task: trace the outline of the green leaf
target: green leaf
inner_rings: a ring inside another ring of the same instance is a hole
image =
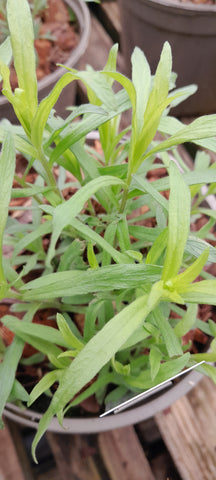
[[[164,381],[169,379],[181,372],[188,363],[190,359],[190,353],[186,353],[178,358],[169,360],[163,363],[161,363],[160,368],[156,376],[153,381],[149,370],[146,370],[142,372],[136,377],[127,378],[127,382],[130,386],[144,390],[146,390],[163,382]]]
[[[177,355],[182,355],[183,353],[179,340],[176,336],[168,320],[162,313],[159,307],[152,312],[151,317],[154,324],[159,330],[160,331],[167,349],[169,357],[174,357]]]
[[[61,77],[55,85],[49,95],[42,100],[39,106],[32,122],[31,129],[31,139],[34,146],[40,149],[42,142],[43,138],[43,134],[49,115],[51,110],[54,106],[60,95],[64,87],[76,79],[76,76],[69,73],[67,73]]]
[[[29,111],[29,116],[28,120],[31,121],[36,111],[37,105],[37,92],[36,63],[34,47],[34,36],[31,12],[27,0],[7,0],[7,19],[9,27],[15,67],[18,79],[19,87],[24,93],[25,101]]]
[[[29,395],[22,385],[19,381],[15,379],[15,380],[12,387],[8,400],[10,402],[19,400],[23,402],[27,402],[29,399]]]
[[[158,129],[160,132],[166,135],[173,135],[180,131],[181,129],[185,127],[185,124],[183,123],[178,119],[174,117],[170,116],[162,116],[161,119]],[[216,152],[216,141],[215,137],[211,137],[209,138],[205,138],[201,140],[197,140],[195,139],[190,141],[192,141],[197,145],[201,146],[206,149],[213,150],[211,151]]]
[[[126,376],[130,374],[130,364],[124,365],[120,362],[118,361],[113,357],[111,362],[112,364],[112,366],[115,372],[121,375]]]
[[[210,329],[211,334],[216,338],[216,323],[215,325],[214,321],[210,320],[208,322]]]
[[[205,364],[206,365],[202,365],[202,369],[204,370],[205,374],[206,374],[212,379],[215,384],[216,384],[216,371],[215,367],[211,365]],[[212,357],[212,361],[216,362],[216,355],[214,355],[214,360]],[[205,357],[205,354],[204,355]]]
[[[176,133],[166,140],[160,143],[155,147],[151,149],[143,156],[143,160],[150,156],[162,151],[167,150],[177,145],[187,142],[191,142],[196,143],[197,140],[206,139],[213,137],[215,137],[215,132],[216,114],[201,116],[195,120],[189,125],[181,129]]]
[[[144,120],[144,124],[145,134],[147,137],[145,140],[146,149],[149,144],[153,138],[159,124],[160,118],[164,109],[164,102],[167,103],[167,98],[169,90],[171,72],[172,70],[172,58],[171,49],[169,43],[165,42],[162,50],[160,58],[154,78],[153,86],[148,102],[145,113]]]
[[[209,169],[200,171],[195,171],[184,173],[182,175],[185,182],[188,186],[206,183],[215,183],[216,181],[216,172],[215,168],[214,170],[210,168]],[[164,177],[154,181],[154,188],[158,190],[159,191],[163,191],[168,189],[169,187],[169,177]],[[209,209],[205,209],[208,210],[210,215],[211,210]],[[131,189],[133,185],[134,184],[132,184]],[[201,210],[200,208],[199,211]],[[213,215],[215,214],[214,212]]]
[[[90,266],[90,267],[94,269],[99,267],[94,250],[92,242],[89,242],[87,246],[87,254],[88,262]]]
[[[156,263],[165,249],[167,245],[168,235],[168,228],[166,227],[158,236],[154,242],[152,246],[147,255],[146,260],[146,264],[156,264]]]
[[[134,85],[136,93],[136,107],[135,111],[136,125],[137,136],[142,129],[144,121],[144,115],[149,96],[151,85],[151,73],[149,65],[145,56],[141,50],[136,46],[131,56],[132,70],[132,81]]]
[[[30,233],[26,235],[17,242],[15,246],[14,253],[15,255],[19,253],[21,251],[26,248],[36,240],[41,238],[42,236],[52,232],[52,225],[50,219],[45,222],[40,224],[35,230]]]
[[[194,281],[198,276],[202,270],[208,259],[209,253],[209,249],[206,249],[200,256],[199,258],[195,260],[193,264],[188,267],[183,273],[181,273],[174,278],[172,282],[175,288],[180,292],[184,289],[186,285]]]
[[[214,218],[216,221],[216,211],[215,211],[211,209],[205,208],[201,208],[200,207],[199,212],[210,217]],[[213,174],[213,172],[211,169],[211,173]]]
[[[117,223],[115,222],[113,222],[108,225],[105,231],[104,238],[105,241],[112,246],[113,246],[116,234],[117,227]],[[104,249],[103,251],[102,260],[102,267],[110,265],[111,261],[111,256],[109,252],[106,252],[108,251]]]
[[[178,289],[182,297],[186,303],[194,303],[203,304],[216,305],[216,280],[202,280],[204,281],[196,282],[194,283],[186,286],[182,286],[182,287]]]
[[[6,402],[7,402],[10,394],[13,387],[16,373],[18,364],[22,354],[25,341],[15,336],[10,346],[6,350],[3,361],[0,365],[0,386],[4,385],[4,388],[0,388],[0,415],[1,417]],[[38,307],[33,304],[23,318],[30,323]],[[11,318],[11,322],[13,325],[13,321],[16,321],[16,317],[12,316],[6,316]],[[5,317],[0,320],[3,322]]]
[[[31,392],[30,397],[29,395],[28,407],[34,403],[40,395],[47,391],[55,382],[59,381],[59,380],[63,374],[63,369],[59,369],[61,370],[54,370],[46,374],[35,386]]]
[[[62,336],[67,344],[75,349],[79,350],[79,351],[83,348],[84,344],[84,343],[79,340],[72,331],[69,327],[68,324],[65,319],[64,316],[59,313],[57,315],[57,324]]]
[[[192,236],[194,235],[189,235],[185,248],[186,252],[191,254],[195,257],[199,257],[203,252],[208,250],[209,252],[208,261],[211,262],[215,263],[216,261],[216,249],[212,245],[198,237]]]
[[[75,74],[77,79],[81,80],[87,88],[87,89],[91,89],[94,93],[97,100],[96,103],[97,105],[104,105],[105,109],[108,111],[117,109],[116,108],[115,95],[112,89],[110,84],[105,76],[101,75],[101,72],[95,71],[89,68],[85,71],[79,71],[63,66],[68,70]],[[95,103],[94,101],[90,103]]]
[[[31,156],[29,157],[37,158],[37,152],[31,144],[25,139],[18,135],[14,134],[13,136],[16,149],[20,152],[24,154]],[[5,139],[8,133],[8,129],[4,128],[0,128],[0,142],[2,143]]]
[[[157,347],[153,346],[152,346],[150,351],[149,358],[150,363],[151,375],[152,380],[154,380],[154,379],[158,373],[158,372],[160,368],[160,363],[162,358],[162,354],[160,350]]]
[[[96,332],[97,331],[96,322],[98,315],[99,312],[105,301],[101,300],[97,300],[92,302],[88,305],[88,306],[85,318],[84,331],[84,338],[85,342],[89,341],[90,339]]]
[[[100,114],[90,115],[85,115],[81,122],[77,122],[77,124],[69,134],[65,135],[54,150],[50,157],[50,163],[58,162],[59,157],[69,148],[81,139],[88,133],[97,128],[104,123],[128,109],[129,109],[131,105],[130,101],[126,92],[122,89],[121,91],[116,94],[115,101],[116,105],[115,110],[111,110],[105,115]]]
[[[122,86],[124,91],[126,91],[130,99],[133,110],[134,109],[136,108],[136,93],[135,88],[132,82],[127,77],[122,74],[118,72],[111,72],[105,71],[101,73],[103,73],[109,76],[115,80]]]
[[[154,186],[145,179],[140,177],[140,176],[135,174],[133,177],[133,187],[137,188],[143,192],[149,194],[157,203],[163,207],[166,212],[168,209],[168,200],[159,193],[154,187]]]
[[[117,60],[118,48],[119,48],[118,44],[114,44],[111,48],[109,52],[108,59],[106,64],[104,68],[103,67],[103,71],[108,71],[110,70],[115,71],[116,69]]]
[[[9,204],[11,196],[11,192],[13,181],[15,169],[15,150],[14,143],[12,135],[8,133],[4,142],[0,158],[0,209],[1,213],[0,218],[0,285],[6,283],[3,269],[2,260],[3,235],[7,220]],[[4,286],[2,286],[3,292],[2,291],[4,297]]]
[[[41,194],[44,194],[49,191],[52,190],[52,187],[42,187],[35,185],[30,186],[25,188],[13,188],[11,198],[24,198],[34,196]]]
[[[67,270],[81,269],[86,267],[85,263],[83,259],[83,252],[85,247],[82,243],[82,242],[77,239],[75,239],[67,248],[63,254],[61,255],[59,264],[58,268],[58,272],[63,272]]]
[[[51,240],[50,246],[47,257],[47,266],[52,258],[54,254],[55,246],[57,240],[60,234],[64,227],[71,224],[72,219],[77,216],[84,206],[86,201],[100,189],[112,185],[119,185],[124,186],[125,184],[122,180],[115,177],[109,176],[102,177],[96,178],[83,187],[79,190],[66,202],[61,204],[55,208],[53,215],[53,234]]]
[[[191,304],[190,306],[189,304],[187,311],[183,317],[177,324],[174,328],[174,332],[177,337],[183,337],[188,331],[192,329],[192,328],[195,324],[197,316],[197,312],[198,310],[197,305]]]
[[[26,322],[23,320],[21,321],[11,316],[7,315],[2,320],[3,324],[7,326],[8,328],[22,338],[22,334],[27,335],[32,337],[36,337],[39,339],[44,339],[42,340],[48,342],[67,348],[71,345],[63,337],[61,333],[55,328],[44,325],[33,323]]]
[[[190,224],[190,192],[184,181],[182,175],[174,162],[170,162],[170,186],[169,209],[168,237],[168,241],[166,254],[162,276],[162,278],[165,282],[175,276],[178,272],[181,264],[186,242],[188,237]]]
[[[71,226],[75,229],[82,238],[89,241],[89,240],[101,247],[104,250],[113,258],[116,263],[131,263],[131,262],[129,258],[126,254],[121,253],[110,245],[104,238],[92,229],[86,225],[83,224],[78,220],[74,218],[71,222]]]
[[[153,297],[144,295],[136,300],[109,321],[102,330],[97,333],[85,346],[73,361],[70,366],[66,371],[48,409],[39,424],[37,432],[32,445],[32,452],[35,460],[35,450],[38,442],[45,431],[52,417],[55,413],[60,412],[76,393],[80,391],[101,369],[115,354],[126,341],[132,333],[145,319],[148,314],[155,306],[159,299],[155,297],[152,304]]]
[[[0,364],[0,384],[5,387],[0,389],[0,416],[2,416],[3,410],[5,405],[8,400],[10,393],[14,383],[16,370],[17,370],[17,366],[23,351],[24,343],[21,339],[15,337],[12,343],[6,350],[3,363]]]
[[[89,181],[94,179],[97,177],[101,177],[98,166],[100,163],[87,153],[84,147],[79,143],[75,144],[77,145],[73,145],[71,149],[85,175],[89,180]],[[97,200],[104,208],[108,213],[114,204],[118,209],[118,203],[116,197],[113,193],[111,187],[104,187],[95,193]]]
[[[128,264],[114,265],[102,267],[95,269],[90,269],[86,271],[74,270],[75,271],[58,272],[41,277],[26,284],[21,289],[22,291],[29,290],[22,296],[25,300],[45,298],[49,299],[63,296],[65,297],[79,295],[99,291],[98,292],[131,288],[135,288],[140,285],[150,284],[156,282],[160,277],[161,271],[161,267],[153,266],[146,266],[143,264]]]
[[[117,226],[117,231],[116,231],[120,248],[122,252],[124,252],[131,249],[131,246],[129,234],[127,221],[125,213],[124,215],[123,213],[122,218],[119,219]]]
[[[1,63],[2,61],[5,65],[9,65],[12,59],[12,51],[10,37],[7,37],[5,41],[0,45],[0,55]],[[2,78],[0,75],[0,80],[1,82]]]

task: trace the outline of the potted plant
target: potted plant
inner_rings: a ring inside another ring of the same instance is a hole
[[[21,126],[13,126],[7,121],[1,122],[0,201],[1,207],[0,230],[0,294],[7,313],[0,318],[4,330],[14,336],[7,346],[2,342],[2,361],[0,365],[0,412],[8,401],[25,402],[31,408],[40,396],[49,405],[40,420],[32,449],[34,458],[36,445],[54,417],[62,424],[64,415],[72,408],[94,394],[98,403],[119,402],[128,391],[132,394],[149,389],[203,360],[207,362],[198,369],[216,381],[215,369],[210,363],[215,361],[215,325],[210,317],[206,323],[199,319],[198,304],[216,305],[216,281],[208,265],[216,262],[213,231],[215,212],[203,203],[207,195],[212,193],[215,186],[216,174],[206,155],[198,154],[194,171],[190,172],[176,150],[179,144],[189,141],[215,151],[215,115],[200,117],[187,127],[169,115],[169,108],[188,96],[193,89],[174,90],[171,49],[168,43],[164,45],[155,76],[151,76],[149,65],[142,51],[137,47],[132,54],[132,81],[116,71],[117,46],[112,47],[104,71],[96,72],[89,68],[82,72],[68,68],[49,95],[38,105],[33,36],[21,35],[18,47],[15,27],[17,20],[13,15],[15,7],[29,31],[32,27],[32,20],[25,0],[7,0],[7,7],[15,66],[20,86],[13,94],[10,87],[7,66],[1,60],[0,69],[3,80],[3,92],[12,104]],[[73,109],[65,121],[53,114],[53,108],[63,88],[78,78],[87,86],[89,103]],[[99,430],[136,422],[146,415],[139,411],[125,420],[124,414],[115,417],[108,426],[108,420],[96,417],[82,418],[80,427],[75,423],[74,431]],[[197,327],[211,338],[211,352],[197,352],[191,349],[191,336]],[[18,375],[27,365],[35,367],[40,377],[33,390],[24,388]],[[25,215],[19,220],[8,214],[11,197],[29,200],[21,208]],[[91,131],[99,130],[102,152],[93,150],[85,141]],[[119,130],[120,114],[127,109],[132,110],[132,124],[123,131]],[[25,156],[27,165],[23,173],[15,172],[16,151]],[[190,229],[204,214],[208,220],[193,234]],[[27,359],[22,356],[25,343],[35,348]],[[48,311],[49,323],[36,320],[35,315]],[[115,94],[112,87],[115,79],[123,88]],[[36,180],[30,183],[27,176],[33,166]],[[164,403],[155,398],[156,410],[163,408]],[[202,185],[208,183],[207,193],[203,194]],[[151,177],[158,176],[154,182],[147,181],[151,171]],[[158,140],[154,139],[157,131],[163,136]],[[166,153],[172,149],[172,158]],[[178,396],[182,393],[177,384]]]
[[[44,0],[43,4],[34,1],[30,3],[32,16],[34,20],[34,35],[36,31],[35,48],[37,52],[37,64],[38,94],[39,100],[42,100],[52,89],[55,84],[62,75],[62,68],[54,65],[56,63],[56,55],[58,55],[58,62],[63,61],[62,58],[66,57],[64,64],[71,68],[78,68],[80,60],[87,47],[90,33],[90,14],[84,0],[65,0],[57,3],[50,0]],[[57,112],[64,117],[68,114],[65,111],[66,107],[74,104],[76,93],[76,86],[75,83],[65,89],[55,106]],[[0,95],[0,114],[1,118],[8,118],[13,124],[16,120],[13,109],[4,95]],[[0,46],[1,56],[10,62],[12,55],[8,37],[4,43],[3,40],[8,30],[2,27],[2,42]],[[73,23],[76,23],[76,28],[70,24],[70,12],[73,12]],[[42,16],[43,22],[38,22]],[[20,24],[20,30],[24,27]],[[6,33],[3,35],[4,29]]]
[[[175,115],[198,115],[210,113],[214,113],[216,108],[216,94],[214,78],[216,73],[215,66],[216,49],[215,44],[215,28],[216,6],[214,1],[202,2],[171,0],[136,0],[132,2],[128,0],[119,0],[120,16],[122,25],[121,38],[126,70],[130,74],[130,56],[134,47],[138,46],[144,50],[153,72],[156,67],[158,56],[164,42],[169,41],[173,54],[173,70],[178,74],[177,83],[179,87],[195,82],[198,86],[198,92],[185,103],[179,105],[175,111]]]

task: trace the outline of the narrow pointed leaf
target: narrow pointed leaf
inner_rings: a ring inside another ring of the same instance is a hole
[[[132,67],[132,81],[134,85],[136,93],[136,107],[135,112],[136,122],[137,134],[142,130],[144,122],[144,115],[149,96],[151,84],[151,74],[149,65],[142,51],[136,46],[131,57]]]
[[[62,230],[68,225],[70,225],[72,219],[77,216],[84,206],[86,201],[94,194],[100,189],[112,185],[118,185],[125,186],[124,182],[120,179],[110,176],[105,176],[101,178],[100,177],[93,180],[76,192],[71,198],[71,199],[55,208],[53,216],[53,233],[49,250],[47,262],[49,262],[53,255],[56,242]]]
[[[73,296],[99,291],[99,292],[111,290],[137,287],[137,286],[152,282],[153,283],[160,279],[161,267],[153,266],[146,266],[143,264],[124,264],[122,265],[115,265],[107,266],[96,269],[90,269],[86,271],[81,271],[77,270],[73,271],[60,272],[47,275],[26,284],[22,287],[22,291],[28,290],[22,297],[26,300],[44,298],[42,299],[49,298]]]
[[[193,282],[198,276],[202,270],[208,259],[209,253],[209,249],[206,249],[194,263],[190,266],[182,273],[178,275],[174,280],[173,278],[173,284],[178,291],[182,291],[182,289],[184,289],[186,285]]]
[[[2,259],[3,251],[2,253],[3,241],[3,236],[7,220],[9,204],[11,196],[11,192],[13,181],[14,174],[15,170],[15,149],[14,144],[13,137],[9,132],[5,140],[1,154],[0,159],[0,213],[0,259],[0,284],[5,283],[5,279],[3,270]]]
[[[35,459],[35,450],[38,442],[45,431],[53,415],[62,410],[75,394],[79,392],[83,386],[87,384],[115,354],[126,341],[132,333],[145,319],[148,314],[155,306],[159,299],[155,297],[155,302],[152,303],[151,299],[146,295],[139,298],[132,303],[108,322],[101,331],[96,334],[85,346],[73,361],[63,377],[58,389],[55,394],[49,407],[39,424],[37,432],[32,445],[32,451]]]
[[[179,288],[181,295],[185,301],[186,302],[202,304],[205,304],[216,305],[216,280],[202,280],[204,281],[194,283],[186,286],[186,287],[182,286],[181,289]]]
[[[7,0],[7,19],[9,26],[11,42],[13,51],[13,55],[16,73],[18,78],[19,88],[23,90],[25,94],[25,98],[29,108],[30,117],[32,118],[37,108],[37,90],[36,67],[36,61],[34,47],[34,36],[31,12],[27,0]]]
[[[168,242],[165,260],[162,277],[164,281],[166,281],[175,276],[178,272],[181,264],[186,242],[189,234],[190,218],[190,192],[184,181],[182,176],[174,162],[170,162],[170,186],[169,209],[168,238]]]

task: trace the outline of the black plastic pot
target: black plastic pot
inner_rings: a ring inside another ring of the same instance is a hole
[[[164,41],[169,41],[173,55],[173,70],[178,74],[177,87],[181,87],[193,83],[198,84],[198,92],[181,104],[172,112],[176,115],[195,115],[211,113],[215,113],[216,107],[216,5],[196,4],[171,0],[118,0],[122,25],[122,46],[125,62],[126,71],[130,76],[130,56],[135,46],[139,46],[144,52],[150,64],[153,74],[157,65]]]
[[[79,27],[80,38],[79,43],[76,48],[73,49],[65,65],[70,68],[79,68],[79,62],[87,47],[90,33],[90,26],[91,26],[89,10],[83,0],[64,0],[67,5],[72,9],[76,16]],[[67,117],[66,108],[67,107],[75,104],[76,86],[75,82],[73,82],[65,87],[62,92],[60,97],[55,105],[56,112],[63,117]],[[61,76],[67,71],[63,68],[59,68],[42,79],[38,83],[38,96],[40,101],[47,96]],[[0,119],[7,118],[13,123],[18,123],[12,107],[4,95],[0,95]]]

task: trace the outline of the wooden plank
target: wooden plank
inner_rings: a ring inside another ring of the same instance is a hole
[[[188,394],[188,398],[193,409],[195,415],[208,447],[215,457],[216,459],[216,386],[208,377],[204,377],[200,383]]]
[[[153,474],[148,461],[136,434],[134,428],[132,426],[101,433],[98,437],[100,452],[110,476],[111,480],[154,480],[155,478]]]
[[[9,430],[6,425],[0,432],[0,480],[26,480],[22,470],[14,445],[13,440],[10,434]]]
[[[59,473],[59,480],[67,480],[71,479],[82,480],[102,480],[94,459],[95,449],[88,444],[85,435],[69,435],[48,433],[47,438],[53,453]]]
[[[7,419],[6,422],[8,429],[9,432],[14,445],[19,462],[22,467],[23,475],[25,479],[26,480],[34,480],[35,476],[34,478],[32,467],[32,458],[29,458],[27,452],[25,448],[24,441],[22,434],[22,429],[20,425],[11,420]]]
[[[205,381],[198,386],[191,396],[183,397],[176,402],[168,409],[156,415],[155,419],[163,439],[181,476],[183,480],[213,480],[216,476],[216,457],[215,453],[216,447],[216,390],[215,386],[209,379],[205,379]],[[207,392],[206,382],[208,382],[208,395]]]

